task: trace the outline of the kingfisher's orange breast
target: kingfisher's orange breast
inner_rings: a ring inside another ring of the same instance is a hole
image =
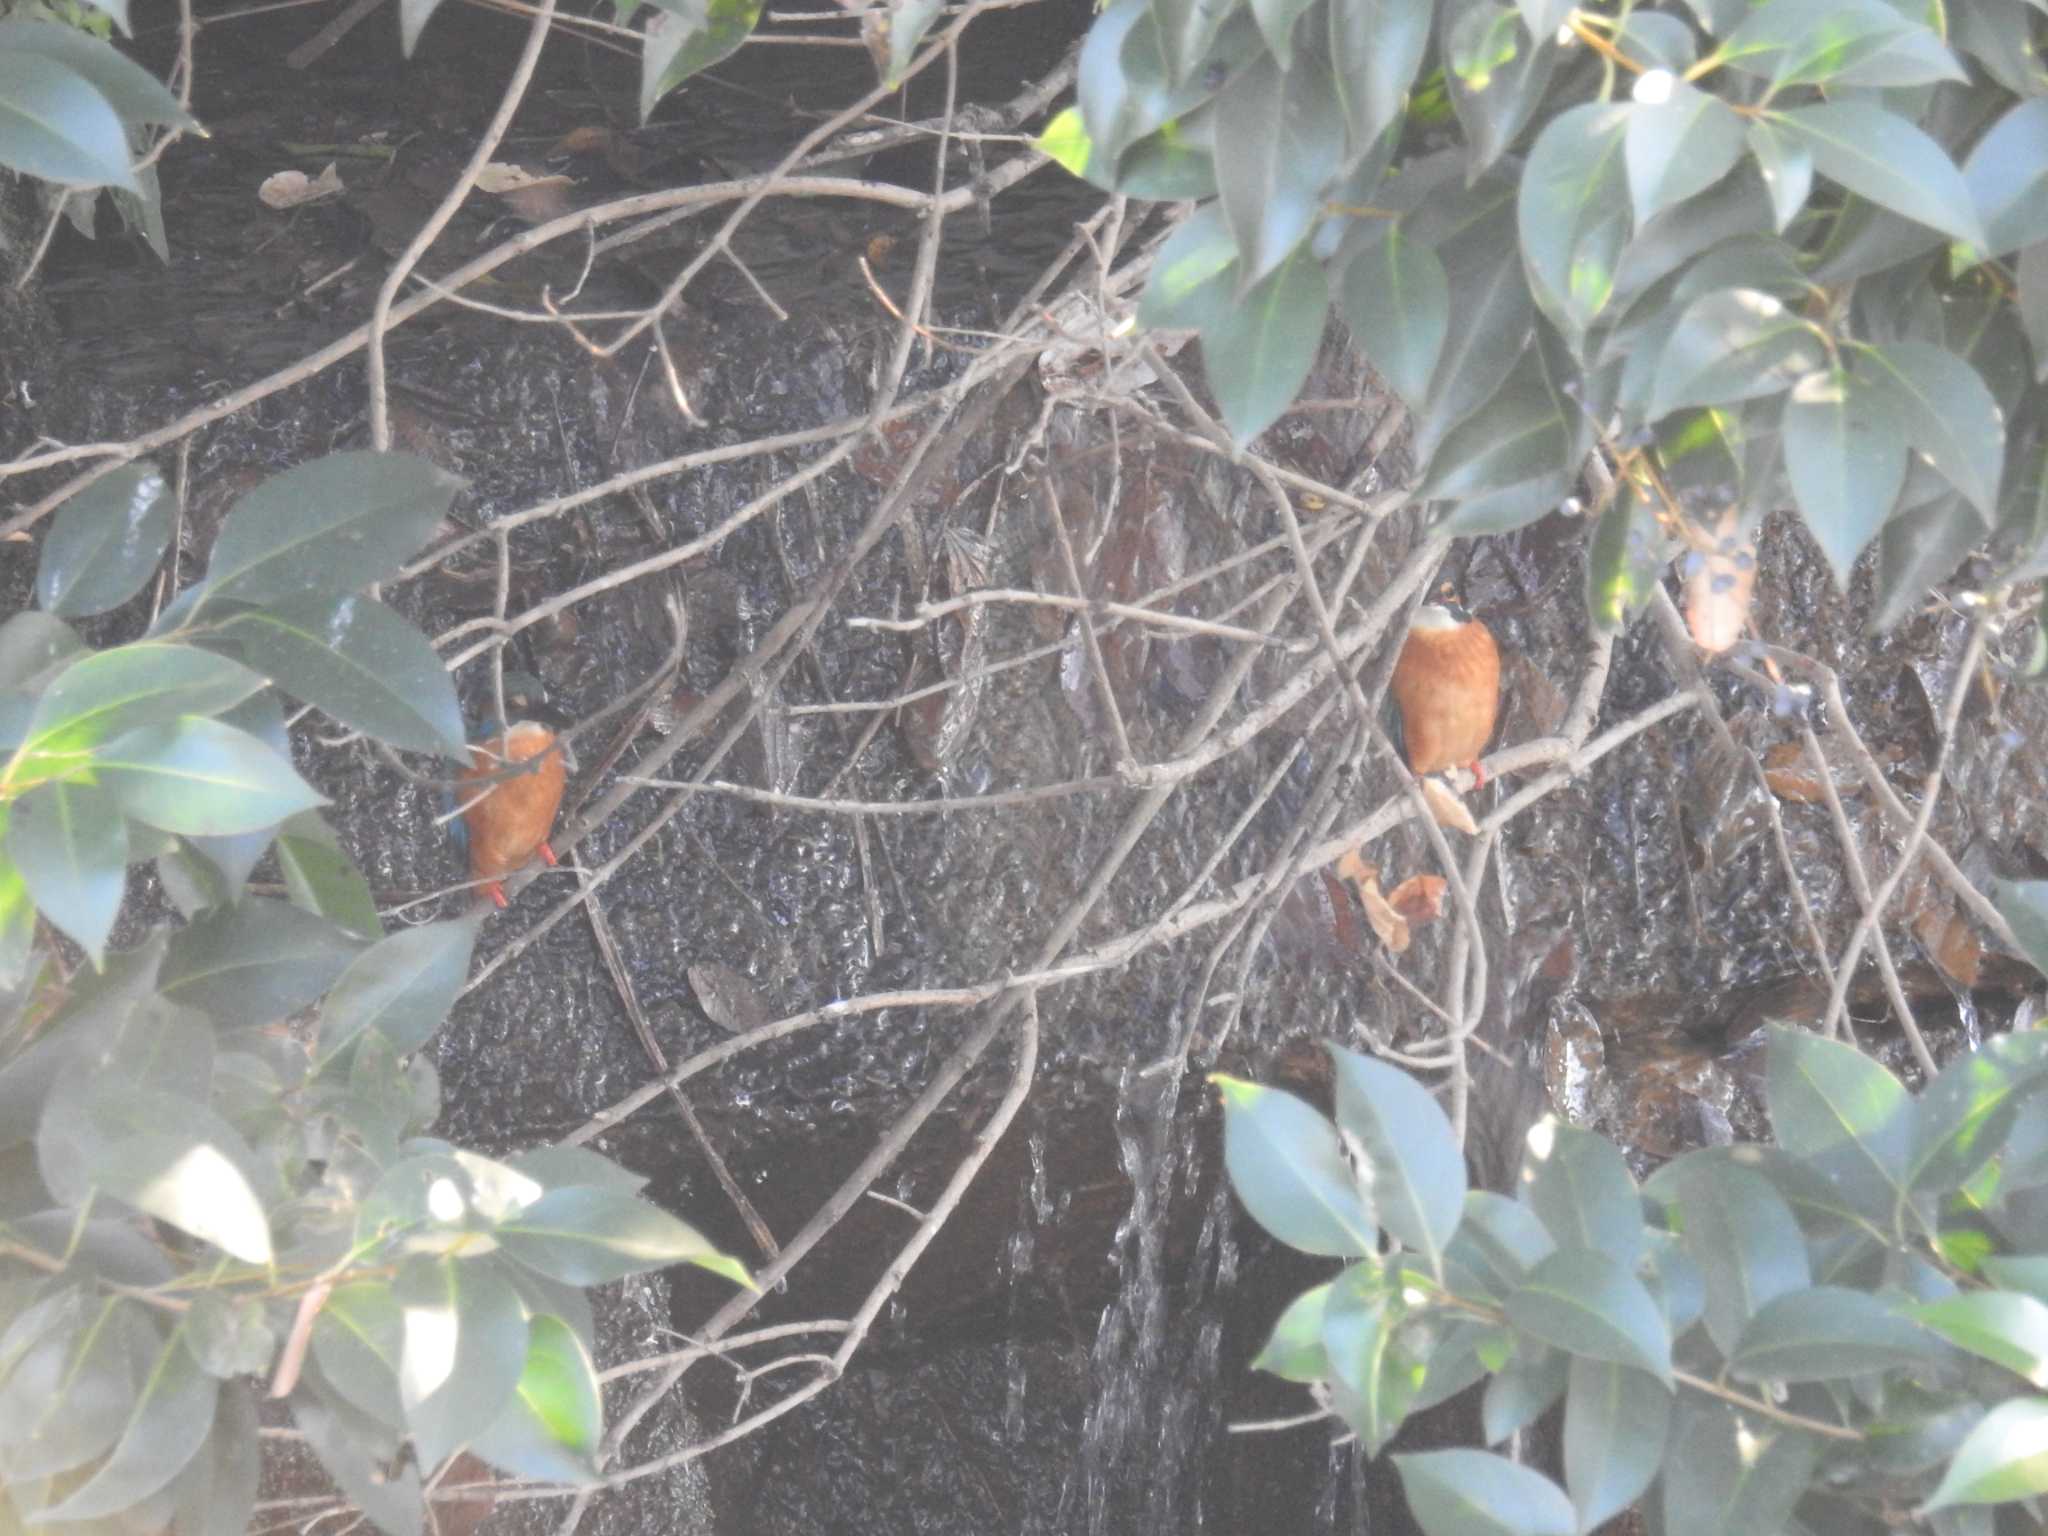
[[[1500,662],[1496,641],[1483,623],[1470,621],[1448,630],[1411,629],[1396,665],[1390,686],[1401,715],[1407,756],[1413,773],[1424,775],[1477,761],[1494,732],[1498,709]]]
[[[487,776],[513,763],[543,758],[534,771],[497,782],[463,813],[469,836],[472,879],[494,881],[527,863],[550,834],[567,779],[563,752],[556,748],[554,733],[541,726],[525,723],[472,749],[472,768],[461,777],[466,781]],[[460,797],[465,802],[479,790],[464,788]]]

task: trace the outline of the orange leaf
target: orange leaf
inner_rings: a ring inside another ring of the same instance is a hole
[[[1447,882],[1442,876],[1426,875],[1413,876],[1402,882],[1390,893],[1388,900],[1393,910],[1411,923],[1419,924],[1435,920],[1443,914]]]

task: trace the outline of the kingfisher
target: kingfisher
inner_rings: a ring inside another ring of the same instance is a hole
[[[1406,758],[1418,777],[1458,766],[1470,767],[1479,782],[1485,777],[1478,761],[1494,731],[1499,706],[1500,656],[1493,633],[1458,602],[1455,589],[1446,583],[1434,601],[1417,608],[1391,679],[1391,690],[1399,710]]]
[[[509,906],[501,878],[526,864],[537,853],[549,867],[558,862],[548,842],[567,779],[564,751],[550,727],[528,720],[512,724],[507,731],[471,748],[471,767],[458,778],[458,804],[463,804],[472,878],[481,882],[484,894],[500,909]],[[534,769],[489,783],[475,784],[514,765],[539,760]]]

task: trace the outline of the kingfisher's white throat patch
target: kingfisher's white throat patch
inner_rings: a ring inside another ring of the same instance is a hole
[[[1439,604],[1427,604],[1417,610],[1411,622],[1411,629],[1418,631],[1446,631],[1458,628],[1463,621],[1454,616],[1450,610]]]

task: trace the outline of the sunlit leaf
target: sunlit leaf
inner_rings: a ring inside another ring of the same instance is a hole
[[[1518,1192],[1521,1200],[1535,1211],[1560,1247],[1578,1247],[1603,1253],[1624,1265],[1633,1265],[1643,1251],[1644,1235],[1639,1193],[1619,1150],[1602,1136],[1552,1119],[1540,1123],[1530,1134]]]
[[[573,1328],[556,1316],[538,1315],[531,1318],[527,1351],[515,1392],[495,1422],[471,1440],[471,1448],[491,1464],[518,1475],[571,1483],[586,1483],[596,1479],[596,1455],[602,1432],[602,1407],[595,1370],[589,1352]]]
[[[535,1270],[570,1284],[590,1285],[687,1262],[747,1285],[753,1283],[739,1262],[719,1251],[694,1229],[653,1205],[612,1188],[572,1187],[553,1189],[495,1230],[506,1251]]]
[[[1628,187],[1637,225],[1645,224],[1658,213],[1701,192],[1728,173],[1742,156],[1745,143],[1743,120],[1721,99],[1679,80],[1660,96],[1648,96],[1640,89],[1628,117],[1625,139]]]
[[[762,0],[654,0],[655,10],[648,24],[642,47],[640,121],[646,122],[658,100],[691,76],[722,61],[747,41],[761,14]]]
[[[144,641],[84,655],[63,669],[45,688],[27,724],[26,752],[54,757],[86,752],[117,735],[143,727],[174,725],[184,716],[221,714],[265,686],[260,675],[233,661],[193,647],[158,641]]]
[[[1958,1505],[1996,1504],[2033,1497],[2048,1491],[2048,1398],[2027,1397],[2010,1400],[1993,1409],[1965,1440],[1921,1513]]]
[[[1327,1283],[1309,1289],[1290,1303],[1277,1321],[1260,1352],[1251,1363],[1252,1368],[1267,1371],[1287,1380],[1306,1383],[1330,1378],[1331,1365],[1323,1344],[1323,1318],[1331,1287]]]
[[[1375,1217],[1351,1174],[1333,1125],[1303,1101],[1286,1092],[1217,1074],[1211,1077],[1225,1108],[1225,1161],[1234,1188],[1255,1220],[1277,1239],[1310,1253],[1350,1258],[1366,1257],[1377,1250],[1378,1231]]]
[[[92,615],[116,608],[141,589],[160,561],[172,528],[175,501],[160,471],[149,460],[139,460],[113,470],[65,502],[56,513],[38,559],[37,601],[53,615]],[[0,40],[9,28],[29,24],[0,22]]]
[[[7,854],[42,913],[81,946],[97,969],[125,893],[128,852],[127,825],[107,791],[87,783],[47,783],[25,793],[9,807],[5,828]]]
[[[1890,1229],[1903,1196],[1913,1134],[1913,1104],[1900,1083],[1884,1067],[1851,1046],[1797,1029],[1773,1027],[1770,1031],[1767,1061],[1767,1101],[1776,1140],[1786,1151],[1803,1160],[1850,1205]]]
[[[1667,1536],[1727,1536],[1731,1532],[1781,1531],[1807,1487],[1818,1458],[1818,1441],[1810,1434],[1758,1417],[1739,1415],[1725,1404],[1688,1392],[1677,1399],[1669,1443],[1679,1449],[1663,1471],[1663,1525]]]
[[[1569,1353],[1638,1368],[1668,1385],[1671,1379],[1671,1340],[1664,1314],[1633,1273],[1608,1252],[1565,1247],[1538,1264],[1506,1302],[1507,1316],[1517,1329]]]
[[[1464,1157],[1449,1121],[1428,1091],[1403,1071],[1332,1044],[1330,1050],[1335,1070],[1337,1125],[1357,1138],[1365,1153],[1366,1196],[1383,1226],[1396,1238],[1420,1254],[1435,1272],[1441,1273],[1441,1254],[1461,1222],[1466,1188]]]
[[[94,752],[93,764],[101,784],[111,791],[125,813],[152,826],[184,835],[223,835],[268,828],[287,817],[326,801],[300,779],[288,759],[248,734],[211,719],[188,715],[170,724],[144,727],[111,740]]]
[[[1964,176],[1940,145],[1909,120],[1863,101],[1832,101],[1772,112],[1762,119],[1809,152],[1817,169],[1847,189],[1901,215],[1981,250],[1988,244]]]
[[[1579,1528],[1571,1503],[1557,1486],[1539,1473],[1499,1455],[1477,1450],[1453,1449],[1394,1456],[1410,1511],[1429,1536],[1572,1536]]]
[[[2048,1305],[2031,1295],[2006,1291],[1971,1291],[1909,1309],[1909,1315],[1960,1348],[2009,1369],[2037,1388],[2048,1387]]]
[[[431,1468],[495,1421],[512,1395],[522,1371],[527,1332],[523,1305],[494,1260],[416,1256],[401,1266],[395,1287],[403,1331],[399,1378],[401,1400],[421,1466]]]

